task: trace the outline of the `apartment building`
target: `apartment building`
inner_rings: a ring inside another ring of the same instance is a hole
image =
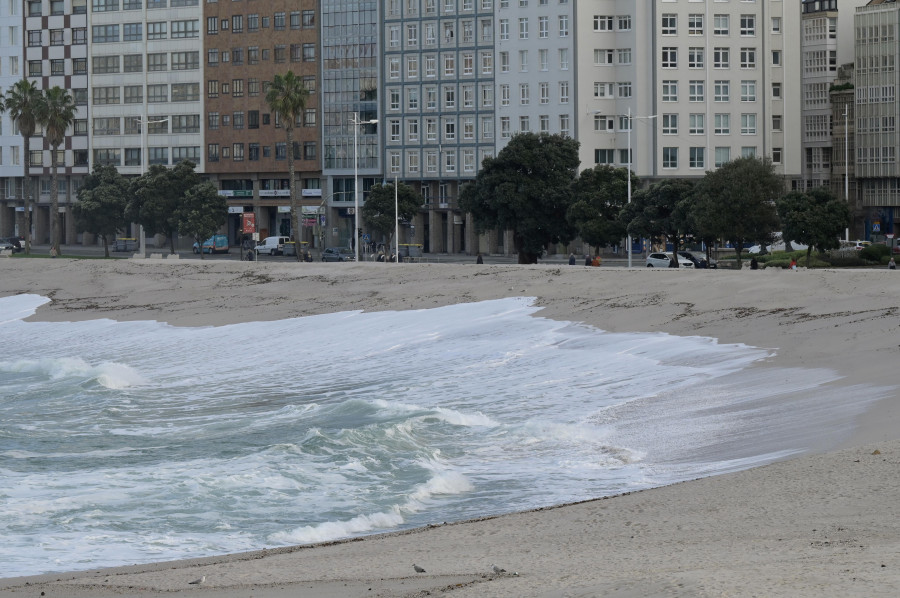
[[[24,235],[24,210],[22,203],[24,165],[22,153],[22,140],[8,114],[0,114],[0,236]],[[23,63],[22,28],[23,20],[21,0],[0,0],[0,89],[7,90],[22,77],[21,69]]]
[[[65,244],[80,242],[80,234],[69,214],[69,206],[77,200],[77,191],[84,177],[89,171],[89,137],[87,129],[88,107],[88,35],[89,29],[87,0],[27,0],[23,3],[24,17],[23,47],[24,60],[22,76],[36,83],[41,90],[57,86],[69,90],[77,103],[76,126],[72,135],[67,137],[58,151],[58,198],[61,242]],[[30,174],[33,178],[33,208],[31,221],[34,243],[49,243],[50,237],[51,147],[39,131],[30,141]]]
[[[300,190],[298,197],[302,213],[300,239],[315,245],[322,191],[320,182],[318,76],[319,46],[316,0],[273,0],[265,2],[206,1],[203,10],[205,33],[203,41],[204,83],[195,95],[205,108],[205,121],[198,127],[205,130],[205,171],[218,187],[229,203],[228,236],[234,240],[240,238],[240,220],[243,213],[254,213],[261,239],[269,235],[289,235],[291,231],[288,151],[293,151],[295,174]],[[268,82],[291,70],[310,92],[303,115],[293,126],[293,149],[288,149],[285,129],[276,114],[272,114],[265,99]]]
[[[380,78],[379,51],[379,3],[375,0],[323,0],[319,3],[321,23],[321,80],[323,201],[327,208],[325,245],[350,246],[355,236],[355,203],[362,205],[370,186],[383,180],[378,135],[380,125],[374,122],[379,118]],[[358,173],[360,197],[356,202],[356,177]]]
[[[898,101],[896,93],[900,83],[897,67],[900,63],[900,45],[898,39],[900,24],[900,7],[895,1],[873,0],[865,6],[858,7],[854,16],[855,34],[855,168],[866,238],[895,232],[894,220],[900,206],[900,158],[897,151],[900,141],[897,128]]]

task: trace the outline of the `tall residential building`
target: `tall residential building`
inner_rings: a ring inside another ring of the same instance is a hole
[[[87,129],[88,107],[88,39],[89,29],[87,0],[24,0],[24,62],[22,75],[44,90],[57,86],[69,90],[77,106],[74,134],[66,137],[58,152],[58,196],[61,242],[65,244],[79,242],[79,235],[69,211],[69,206],[77,200],[77,191],[84,177],[89,171],[89,137]],[[33,177],[33,209],[32,216],[33,240],[37,243],[48,243],[50,239],[51,148],[40,131],[30,141],[30,170],[27,174]],[[94,5],[112,3],[120,0],[93,0]]]
[[[726,162],[742,156],[763,156],[771,158],[779,172],[792,179],[800,175],[799,58],[795,45],[800,15],[797,6],[780,0],[737,2],[682,0],[623,2],[602,0],[588,4],[591,15],[579,14],[579,47],[578,83],[584,108],[578,113],[594,120],[579,126],[584,168],[595,162],[623,166],[631,160],[635,173],[643,178],[699,177]],[[627,152],[630,130],[632,153]]]
[[[855,28],[855,116],[856,123],[855,140],[855,167],[864,222],[866,238],[895,232],[894,221],[900,202],[900,157],[897,150],[900,143],[897,126],[898,111],[897,90],[900,85],[898,70],[900,63],[900,45],[897,40],[900,33],[900,5],[893,1],[873,0],[865,6],[857,8],[854,20]]]
[[[8,114],[4,113],[0,115],[0,236],[24,235],[24,211],[17,211],[17,207],[22,210],[22,185],[24,170],[22,155],[22,140]],[[22,78],[21,70],[23,62],[22,28],[23,20],[21,0],[9,0],[0,4],[0,89],[6,91],[17,81]]]
[[[833,143],[832,135],[835,127],[844,125],[834,120],[830,92],[835,84],[840,66],[852,62],[854,41],[853,10],[865,4],[867,0],[843,0],[839,5],[837,0],[803,0],[802,5],[800,48],[801,53],[802,115],[802,179],[794,186],[798,188],[811,188],[829,184],[836,161],[844,159],[834,153],[842,150]],[[844,119],[843,109],[836,118]]]
[[[314,243],[314,229],[322,196],[319,165],[318,22],[315,0],[271,0],[264,2],[206,1],[203,11],[205,29],[203,82],[196,96],[205,107],[205,118],[199,128],[205,131],[205,172],[217,183],[221,194],[227,196],[229,207],[228,234],[231,239],[240,238],[240,216],[246,212],[254,213],[261,238],[270,235],[287,235],[291,233],[288,151],[293,152],[302,218],[300,236],[302,241]],[[271,111],[265,99],[268,84],[277,75],[284,75],[292,71],[310,92],[304,111],[293,129],[293,148],[288,148],[285,127]]]
[[[362,205],[366,193],[372,185],[383,180],[378,139],[379,124],[369,123],[379,118],[380,69],[379,62],[379,2],[375,0],[322,0],[320,4],[322,143],[323,192],[328,211],[325,245],[349,246],[354,236],[356,214],[354,213],[356,186],[354,176],[358,171],[360,197],[358,203]]]

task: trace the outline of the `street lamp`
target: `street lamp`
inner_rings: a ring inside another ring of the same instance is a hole
[[[141,143],[141,176],[145,175],[148,168],[149,160],[149,155],[148,141],[147,137],[149,124],[157,124],[170,121],[168,117],[156,120],[149,120],[149,115],[142,117],[134,117],[134,120],[140,124],[142,140]],[[139,251],[142,258],[146,258],[146,244],[144,227],[141,223],[139,226]]]
[[[353,237],[355,252],[355,260],[359,262],[359,202],[359,190],[358,167],[359,156],[358,153],[358,138],[359,126],[366,124],[377,124],[377,119],[364,121],[360,121],[358,112],[353,115],[350,122],[354,127],[354,181],[355,185],[354,190],[354,228]]]
[[[633,126],[633,119],[654,119],[659,115],[639,116],[632,117],[631,108],[629,105],[627,116],[628,120],[628,132],[627,136],[628,144],[628,162],[627,185],[627,203],[631,204],[632,190],[631,180],[632,168],[632,158],[631,133]],[[628,258],[627,266],[632,268],[632,242],[630,233],[627,233],[626,242],[626,247]]]

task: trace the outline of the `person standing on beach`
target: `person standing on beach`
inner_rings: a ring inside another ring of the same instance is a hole
[[[892,270],[895,269],[896,269],[896,265],[895,260],[893,257],[891,257],[888,263],[888,268]]]
[[[568,264],[571,265],[575,265],[576,263],[575,253],[570,253]]]
[[[592,265],[592,261],[589,255],[590,254],[585,254],[584,257],[585,262],[584,263],[585,266],[590,266]]]
[[[480,252],[477,254],[476,263],[477,264],[484,264],[482,255]]]

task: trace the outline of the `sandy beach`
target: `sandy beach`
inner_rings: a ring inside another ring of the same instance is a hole
[[[867,597],[900,595],[900,391],[894,390],[891,399],[877,403],[839,438],[828,439],[829,452],[807,455],[766,466],[645,491],[562,506],[314,546],[283,548],[191,560],[0,580],[0,597],[202,596],[276,598],[291,596],[342,597],[434,596],[471,597],[716,596]],[[52,299],[32,319],[48,322],[99,319],[164,321],[178,326],[204,326],[287,318],[348,310],[410,310],[507,297],[536,297],[538,316],[585,323],[610,332],[664,332],[774,349],[775,356],[752,367],[763,380],[772,367],[827,368],[840,374],[851,403],[862,385],[900,387],[900,275],[887,270],[713,271],[458,264],[319,264],[154,260],[0,259],[0,296],[34,292]],[[493,573],[492,562],[507,571]],[[426,570],[415,573],[412,562]]]

